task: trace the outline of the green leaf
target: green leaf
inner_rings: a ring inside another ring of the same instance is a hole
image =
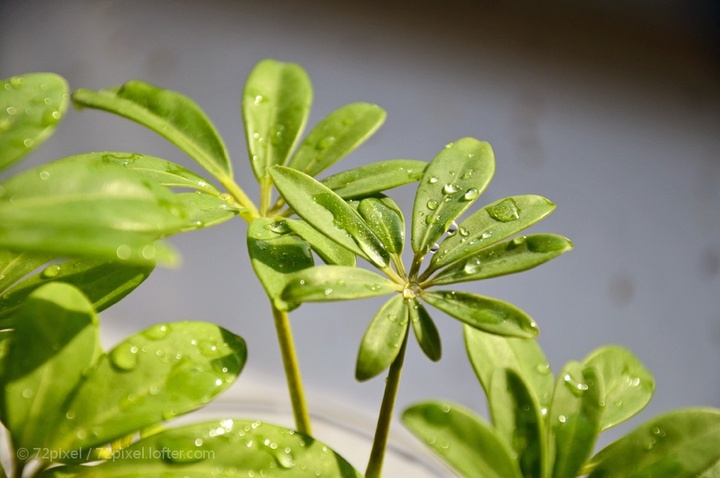
[[[44,447],[56,432],[55,424],[65,418],[63,405],[99,352],[97,318],[88,300],[75,287],[60,283],[52,283],[39,288],[33,292],[16,312],[14,330],[3,342],[7,342],[1,370],[0,381],[3,385],[0,398],[3,425],[10,431],[14,446],[31,450]]]
[[[344,459],[321,442],[299,432],[256,421],[227,419],[192,424],[166,430],[142,439],[123,449],[116,451],[112,459],[95,466],[77,466],[49,469],[42,476],[71,476],[86,477],[90,476],[135,477],[153,476],[174,477],[236,476],[259,477],[264,476],[302,478],[330,477],[345,478],[362,478],[361,474]]]
[[[294,273],[289,277],[286,286],[281,295],[282,299],[289,302],[321,302],[356,299],[385,295],[398,291],[399,286],[386,278],[375,273],[361,268],[331,265],[317,266]]]
[[[585,367],[577,362],[570,362],[564,367],[558,379],[553,396],[548,422],[550,437],[550,445],[553,449],[555,455],[552,478],[574,478],[585,461],[591,454],[597,437],[600,431],[600,424],[604,409],[604,395],[602,379],[595,367]]]
[[[382,306],[373,318],[362,339],[357,359],[355,375],[358,381],[366,381],[378,375],[388,368],[397,357],[408,330],[408,305],[401,295],[395,295]]]
[[[587,367],[596,367],[605,385],[605,412],[602,418],[601,429],[605,430],[630,418],[640,412],[650,400],[654,392],[654,378],[633,353],[627,349],[619,346],[604,346],[594,351],[584,359],[583,364]]]
[[[286,167],[276,166],[270,172],[276,186],[286,201],[300,217],[331,239],[356,254],[368,260],[380,268],[387,267],[390,255],[381,242],[357,212],[341,198],[329,189],[306,174]]]
[[[157,183],[170,188],[185,188],[194,189],[215,196],[220,196],[221,192],[204,178],[178,164],[159,158],[143,154],[122,152],[109,152],[75,156],[76,161],[101,161],[121,166]]]
[[[443,285],[469,281],[473,281],[511,274],[527,270],[542,264],[572,249],[573,245],[567,238],[553,234],[536,234],[525,236],[518,236],[512,240],[491,246],[452,264],[439,272],[431,281],[433,285]]]
[[[303,220],[293,219],[286,219],[284,222],[290,230],[305,240],[326,264],[352,266],[356,264],[355,254],[348,250],[318,231]]]
[[[361,200],[358,205],[358,211],[370,228],[380,240],[387,251],[400,258],[404,245],[405,233],[405,225],[404,218],[401,211],[395,202],[390,197],[372,197]]]
[[[180,193],[176,194],[176,198],[187,215],[187,224],[185,230],[192,230],[214,226],[222,223],[232,218],[241,213],[242,209],[236,207],[221,197],[198,191],[190,193]]]
[[[480,330],[499,335],[515,337],[533,338],[538,335],[537,325],[530,317],[517,307],[502,301],[477,295],[472,293],[457,291],[424,291],[421,297],[424,301],[446,313]]]
[[[307,243],[297,236],[291,233],[284,221],[258,217],[251,222],[247,234],[247,244],[253,270],[269,296],[280,310],[289,310],[300,304],[287,304],[281,298],[281,294],[287,282],[288,274],[313,266],[313,260]]]
[[[546,411],[550,404],[553,388],[553,377],[549,362],[536,341],[523,338],[504,337],[484,332],[468,325],[463,326],[466,349],[473,368],[486,394],[489,393],[492,375],[496,369],[510,369],[523,378],[528,387],[534,395],[540,407]]]
[[[423,402],[406,409],[402,416],[403,423],[416,437],[424,442],[462,477],[473,478],[481,476],[487,478],[522,478],[516,461],[511,455],[511,451],[492,428],[485,423],[473,412],[458,405],[446,402]]]
[[[2,292],[34,270],[51,260],[53,256],[49,254],[11,251],[7,250],[0,250],[0,292]]]
[[[243,339],[215,325],[201,322],[181,322],[168,324],[158,324],[128,338],[102,357],[76,389],[72,399],[63,408],[63,418],[53,432],[51,447],[58,450],[70,450],[85,449],[104,444],[150,426],[201,407],[232,384],[245,364],[247,353]]]
[[[288,166],[314,177],[320,172],[326,169],[355,149],[376,131],[383,123],[386,115],[385,111],[377,105],[365,103],[353,103],[335,110],[317,124],[302,143],[292,158]]]
[[[494,202],[475,212],[459,224],[457,233],[453,235],[448,235],[443,241],[437,254],[433,255],[430,267],[434,270],[468,257],[521,231],[541,220],[548,215],[555,209],[555,205],[546,198],[535,195],[522,195],[505,198]]]
[[[589,473],[589,478],[594,478],[615,476],[640,477],[693,477],[715,468],[720,457],[720,409],[691,408],[669,412],[647,422],[602,450],[586,464],[583,473]]]
[[[449,143],[433,160],[426,169],[418,187],[413,207],[411,240],[413,250],[417,256],[424,256],[448,229],[455,220],[480,196],[493,176],[495,166],[493,153],[490,145],[472,138],[463,138],[453,143]]]
[[[73,102],[79,106],[103,110],[127,118],[156,132],[174,144],[221,182],[232,178],[232,168],[225,145],[212,123],[198,105],[189,98],[179,93],[161,88],[139,80],[134,80],[117,87],[96,91],[85,89],[78,89],[72,95]]]
[[[188,217],[176,195],[166,188],[113,164],[79,161],[77,157],[71,157],[17,174],[5,182],[0,189],[0,247],[13,250],[47,253],[59,256],[72,256],[79,255],[112,258],[135,262],[176,262],[176,257],[168,247],[156,242],[159,238],[185,230]]]
[[[546,459],[546,444],[543,434],[543,422],[537,401],[524,379],[511,369],[497,369],[493,375],[488,396],[493,423],[499,436],[515,451],[517,462],[524,478],[542,477]]]
[[[248,151],[255,176],[260,181],[266,181],[268,177],[268,169],[273,166],[287,164],[289,157],[305,126],[312,101],[312,85],[306,73],[298,64],[284,63],[267,59],[257,64],[248,77],[243,91],[242,108]]]
[[[414,331],[416,337],[421,349],[430,360],[435,361],[439,361],[442,354],[441,343],[439,333],[431,317],[421,302],[414,298],[410,300],[409,309],[410,318]]]
[[[69,98],[67,82],[61,77],[52,73],[31,73],[0,80],[0,170],[15,162],[40,144],[52,134],[57,124],[65,113]]]
[[[40,273],[34,275],[14,286],[0,298],[0,320],[12,314],[25,301],[27,297],[39,288],[51,282],[60,282],[72,285],[81,291],[89,300],[93,308],[97,313],[103,311],[123,298],[142,283],[150,274],[155,266],[151,264],[125,264],[114,261],[101,260],[89,258],[80,258],[68,261],[64,263],[47,265]]]
[[[335,174],[324,179],[321,182],[340,196],[346,199],[371,196],[380,192],[420,180],[428,163],[424,161],[404,159],[377,162]]]

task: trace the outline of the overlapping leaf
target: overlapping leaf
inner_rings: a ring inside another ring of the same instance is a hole
[[[66,111],[69,100],[68,85],[62,77],[52,73],[31,73],[0,80],[0,170],[15,162],[50,136]]]
[[[409,311],[407,302],[399,295],[395,295],[380,308],[371,322],[362,339],[357,360],[355,376],[360,382],[373,378],[388,368],[397,357],[408,330]]]
[[[442,354],[441,342],[438,330],[429,314],[421,302],[414,298],[409,300],[408,308],[413,329],[419,345],[421,349],[430,360],[435,361],[439,361]]]
[[[0,291],[4,291],[12,285],[36,269],[49,261],[54,257],[50,254],[12,251],[8,250],[0,250]]]
[[[322,302],[373,297],[397,292],[398,286],[393,282],[371,271],[354,267],[326,265],[307,269],[294,273],[289,276],[281,296],[283,300],[290,302]]]
[[[416,160],[398,159],[378,162],[341,172],[323,179],[321,182],[340,196],[346,199],[370,196],[381,192],[390,189],[417,181],[421,178],[428,163]]]

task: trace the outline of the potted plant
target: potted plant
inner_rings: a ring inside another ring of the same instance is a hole
[[[257,204],[235,183],[232,163],[220,136],[199,106],[182,94],[137,81],[99,91],[80,89],[71,94],[75,106],[105,110],[146,126],[171,141],[206,171],[202,176],[170,161],[136,152],[95,152],[65,158],[7,177],[0,187],[0,419],[7,430],[11,459],[2,476],[380,476],[405,355],[412,334],[429,360],[441,359],[441,342],[430,307],[462,322],[469,357],[490,404],[491,425],[471,411],[446,401],[415,404],[402,413],[403,423],[462,476],[536,477],[597,476],[716,476],[720,469],[720,410],[684,409],[655,418],[593,455],[597,434],[638,413],[653,395],[653,378],[628,350],[614,346],[598,349],[580,362],[567,363],[556,379],[535,340],[539,328],[527,313],[506,302],[455,289],[454,285],[528,270],[573,248],[569,240],[556,234],[518,234],[551,213],[555,204],[537,195],[512,196],[471,211],[494,174],[495,160],[489,144],[466,137],[445,145],[432,161],[387,160],[317,179],[320,174],[367,139],[382,124],[385,112],[376,105],[355,102],[331,113],[302,138],[312,98],[311,82],[300,66],[266,59],[254,68],[244,87],[242,104],[249,160],[260,191]],[[98,313],[127,296],[159,265],[174,264],[178,254],[162,240],[171,235],[209,227],[237,217],[248,222],[246,242],[255,275],[264,288],[277,333],[295,421],[294,429],[236,417],[172,427],[166,421],[205,405],[235,381],[248,355],[243,338],[206,321],[156,324],[104,352],[98,340]],[[366,381],[388,371],[368,468],[358,470],[327,445],[314,439],[288,315],[303,303],[356,299],[388,295],[360,341],[355,378]],[[35,73],[8,78],[0,86],[0,168],[14,163],[50,134],[71,101],[67,83],[55,74]],[[416,181],[417,187],[410,223],[409,249],[405,247],[405,216],[386,191]]]

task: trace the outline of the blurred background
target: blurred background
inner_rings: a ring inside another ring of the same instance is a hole
[[[542,2],[446,0],[442,2],[287,0],[211,1],[112,0],[34,1],[5,0],[0,5],[0,77],[35,71],[53,71],[67,78],[72,88],[106,88],[136,77],[191,96],[208,114],[226,141],[240,185],[254,197],[256,192],[247,159],[239,106],[242,84],[255,63],[266,57],[302,64],[314,83],[315,99],[309,126],[336,108],[354,101],[375,102],[388,111],[388,121],[372,139],[328,173],[394,157],[430,160],[448,142],[467,135],[491,142],[497,159],[496,175],[479,205],[513,194],[533,193],[546,196],[559,205],[554,214],[531,230],[564,234],[574,241],[575,250],[531,272],[466,286],[468,290],[513,302],[532,315],[541,328],[540,342],[556,372],[567,360],[579,360],[600,345],[612,343],[631,348],[656,378],[656,394],[641,420],[671,409],[689,406],[720,406],[720,130],[720,4],[711,0],[551,1]],[[154,323],[182,319],[214,321],[244,337],[249,344],[250,360],[235,388],[245,393],[267,385],[279,402],[285,400],[281,363],[268,306],[253,276],[245,250],[245,223],[238,220],[171,240],[184,257],[181,269],[158,269],[131,297],[104,313],[102,325],[108,343]],[[310,406],[319,414],[322,403],[333,403],[360,416],[374,416],[382,394],[383,378],[360,384],[353,377],[357,348],[365,329],[381,301],[367,300],[351,303],[305,305],[291,315]],[[98,111],[70,111],[54,136],[19,168],[82,152],[110,150],[149,153],[199,169],[162,138],[127,121]],[[398,401],[398,410],[420,399],[448,398],[485,413],[485,400],[466,358],[459,322],[436,312],[444,350],[442,362],[432,364],[411,343]],[[409,218],[414,188],[406,186],[392,193]]]

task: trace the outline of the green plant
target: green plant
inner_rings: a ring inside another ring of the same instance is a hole
[[[249,476],[361,476],[342,458],[313,437],[288,315],[303,303],[392,295],[375,316],[361,341],[356,370],[357,380],[368,380],[390,368],[366,476],[380,476],[410,328],[428,359],[441,359],[440,337],[425,303],[463,322],[470,359],[489,398],[494,428],[453,404],[423,403],[404,412],[404,422],[465,476],[574,476],[579,472],[605,476],[626,472],[621,456],[637,444],[633,433],[586,463],[598,432],[637,413],[649,399],[653,380],[627,351],[607,348],[565,368],[555,387],[546,361],[534,340],[538,327],[528,315],[510,304],[468,292],[435,288],[528,270],[572,248],[566,238],[551,234],[516,235],[554,210],[549,200],[533,195],[507,197],[460,218],[483,192],[494,172],[494,157],[488,144],[466,137],[447,145],[432,161],[387,160],[316,180],[317,176],[363,142],[383,123],[385,112],[376,105],[355,102],[330,113],[301,140],[313,93],[307,74],[296,65],[267,60],[257,65],[244,86],[242,106],[250,163],[261,193],[256,205],[236,183],[226,146],[203,111],[186,96],[139,81],[100,91],[76,90],[71,96],[77,106],[105,110],[149,127],[179,147],[221,186],[173,162],[134,152],[88,153],[61,159],[8,177],[0,187],[0,419],[8,431],[14,458],[9,475],[178,476],[232,475]],[[295,419],[296,431],[251,420],[230,419],[166,429],[163,422],[203,406],[232,383],[245,364],[246,351],[243,339],[211,323],[189,322],[160,324],[133,335],[106,353],[99,344],[97,314],[128,295],[160,264],[173,265],[178,255],[163,239],[171,235],[216,225],[238,216],[248,223],[247,245],[254,273],[264,287],[277,333]],[[0,168],[12,164],[48,136],[65,113],[69,97],[66,81],[51,73],[16,76],[0,84]],[[647,455],[670,477],[678,460],[662,462],[657,457],[679,456],[699,474],[720,458],[716,410],[691,410],[659,419],[663,443]],[[409,267],[403,263],[405,219],[397,204],[384,191],[419,180],[412,214]],[[689,438],[692,431],[703,431],[708,447]],[[357,267],[358,257],[381,273]]]

